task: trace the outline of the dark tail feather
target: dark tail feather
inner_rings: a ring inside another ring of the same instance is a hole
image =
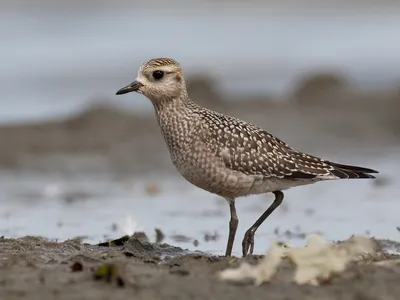
[[[331,162],[326,162],[330,165],[335,168],[330,172],[334,175],[340,178],[345,179],[365,178],[369,179],[373,179],[376,177],[370,174],[371,173],[380,173],[377,171],[372,169],[355,166],[347,165],[340,164]]]

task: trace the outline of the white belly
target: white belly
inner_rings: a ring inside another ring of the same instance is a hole
[[[248,194],[261,194],[275,191],[286,190],[290,188],[305,185],[312,184],[321,180],[317,179],[305,179],[293,180],[274,178],[263,178],[261,179],[256,179],[252,188]]]

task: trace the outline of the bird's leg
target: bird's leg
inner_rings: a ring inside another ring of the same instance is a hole
[[[255,233],[258,228],[268,217],[282,202],[284,197],[284,195],[282,191],[274,191],[275,199],[273,203],[270,206],[257,220],[246,232],[244,238],[242,242],[242,253],[244,258],[248,253],[252,254],[254,249],[254,237]]]
[[[229,199],[230,213],[229,232],[228,240],[227,245],[225,256],[230,257],[231,255],[235,237],[237,228],[238,226],[238,219],[235,206],[235,202],[234,199]]]

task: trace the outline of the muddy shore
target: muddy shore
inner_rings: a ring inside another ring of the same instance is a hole
[[[243,260],[205,255],[200,252],[185,254],[182,249],[164,244],[152,244],[134,239],[130,239],[123,246],[109,247],[102,247],[84,244],[77,240],[71,240],[59,243],[36,237],[26,237],[18,239],[0,238],[0,299],[124,299],[128,298],[143,299],[239,299],[247,298],[260,299],[396,299],[400,293],[400,269],[399,256],[381,252],[376,253],[373,257],[351,264],[345,272],[336,275],[330,280],[317,287],[306,285],[296,285],[292,280],[294,268],[289,261],[285,261],[271,282],[256,286],[249,282],[238,283],[224,282],[217,277],[217,273],[227,268],[237,268]],[[263,256],[250,256],[244,260],[254,265],[258,263]],[[380,241],[382,246],[388,241]]]

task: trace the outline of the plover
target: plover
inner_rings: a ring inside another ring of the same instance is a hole
[[[140,67],[135,80],[118,91],[117,95],[133,92],[137,92],[147,97],[153,104],[158,122],[170,153],[171,160],[182,176],[188,181],[196,186],[226,199],[230,208],[229,235],[225,255],[230,257],[238,225],[238,219],[235,206],[235,199],[248,195],[272,192],[275,196],[275,200],[269,207],[245,233],[242,244],[243,257],[254,252],[254,236],[257,229],[282,202],[284,197],[283,191],[293,187],[310,184],[325,180],[356,178],[376,178],[370,173],[379,173],[372,169],[336,163],[298,151],[263,129],[244,121],[197,105],[190,98],[187,92],[185,81],[180,64],[171,58],[153,58],[143,63]]]

